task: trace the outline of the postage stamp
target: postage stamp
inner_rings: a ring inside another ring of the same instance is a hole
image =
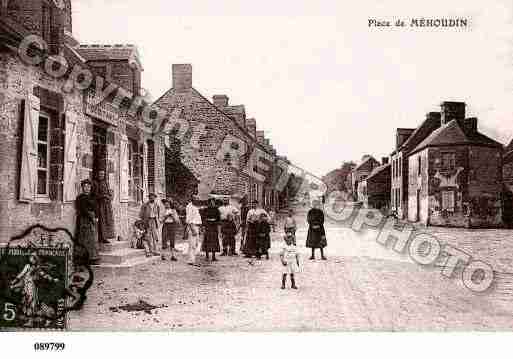
[[[80,309],[85,301],[87,289],[91,286],[93,279],[93,273],[89,266],[81,264],[79,260],[74,260],[74,253],[79,252],[79,244],[73,243],[73,237],[68,230],[61,228],[52,229],[38,224],[28,228],[21,235],[11,238],[7,246],[0,248],[0,330],[67,330],[67,313],[71,310]]]
[[[68,261],[69,253],[67,248],[53,248],[9,247],[0,249],[1,260],[0,269],[2,276],[0,283],[0,328],[10,330],[19,328],[34,329],[66,329],[66,290],[68,282]]]

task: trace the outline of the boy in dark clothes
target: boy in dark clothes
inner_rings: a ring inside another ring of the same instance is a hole
[[[265,255],[267,260],[269,259],[269,255],[268,251],[271,245],[270,237],[271,227],[268,221],[268,217],[265,213],[261,213],[256,229],[257,235],[257,259],[261,259],[261,255]]]
[[[232,256],[237,254],[235,250],[235,236],[237,232],[237,228],[232,214],[231,213],[227,215],[226,221],[222,221],[221,231],[223,236],[223,248],[228,248],[228,255]]]

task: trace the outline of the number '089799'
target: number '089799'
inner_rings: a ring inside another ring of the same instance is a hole
[[[63,351],[65,348],[65,343],[47,342],[43,343],[41,342],[38,342],[34,343],[34,350],[37,351]]]

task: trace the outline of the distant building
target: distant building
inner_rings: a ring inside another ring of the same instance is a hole
[[[363,198],[363,187],[359,190],[359,186],[362,181],[372,172],[374,168],[378,167],[380,164],[376,159],[369,155],[364,155],[359,165],[357,165],[351,173],[351,185],[353,196],[360,202]]]
[[[388,162],[388,158],[382,158],[382,164],[374,169],[367,178],[362,181],[359,186],[359,193],[361,192],[362,197],[361,197],[364,207],[368,208],[383,209],[387,209],[390,203],[391,173],[391,166]]]
[[[441,127],[435,130],[413,149],[408,154],[408,220],[430,225],[465,227],[496,227],[502,225],[501,195],[503,187],[502,173],[503,145],[477,131],[477,118],[465,118],[465,104],[458,102],[443,102],[441,114]]]
[[[390,209],[396,213],[399,219],[407,219],[408,199],[408,154],[423,140],[433,131],[440,126],[440,113],[436,112],[431,112],[426,115],[425,120],[415,129],[410,129],[398,128],[396,134],[396,148],[390,157],[391,171],[391,180]]]

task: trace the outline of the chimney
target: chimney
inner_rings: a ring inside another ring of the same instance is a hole
[[[462,121],[460,121],[460,126],[463,127],[464,131],[470,134],[473,134],[477,132],[477,125],[478,119],[474,117],[470,118],[468,118]]]
[[[229,99],[227,95],[214,95],[213,98],[213,104],[217,107],[221,109],[223,109],[226,107],[228,107]]]
[[[226,114],[237,122],[242,128],[246,128],[246,118],[245,109],[244,105],[237,105],[235,106],[228,106],[223,109],[223,110]]]
[[[173,88],[177,91],[183,91],[188,90],[192,88],[192,64],[172,64],[172,72]]]
[[[448,124],[451,120],[463,120],[465,117],[465,110],[466,104],[463,102],[454,102],[446,101],[441,104],[441,126]]]
[[[256,136],[257,140],[260,144],[264,144],[265,142],[265,132],[263,131],[256,131]]]
[[[414,131],[416,129],[398,128],[397,127],[396,134],[396,149],[399,149],[402,145],[410,136]]]
[[[250,118],[246,119],[246,127],[250,135],[255,139],[256,139],[256,120],[253,118]]]
[[[388,164],[388,157],[382,157],[382,165],[384,165]]]

